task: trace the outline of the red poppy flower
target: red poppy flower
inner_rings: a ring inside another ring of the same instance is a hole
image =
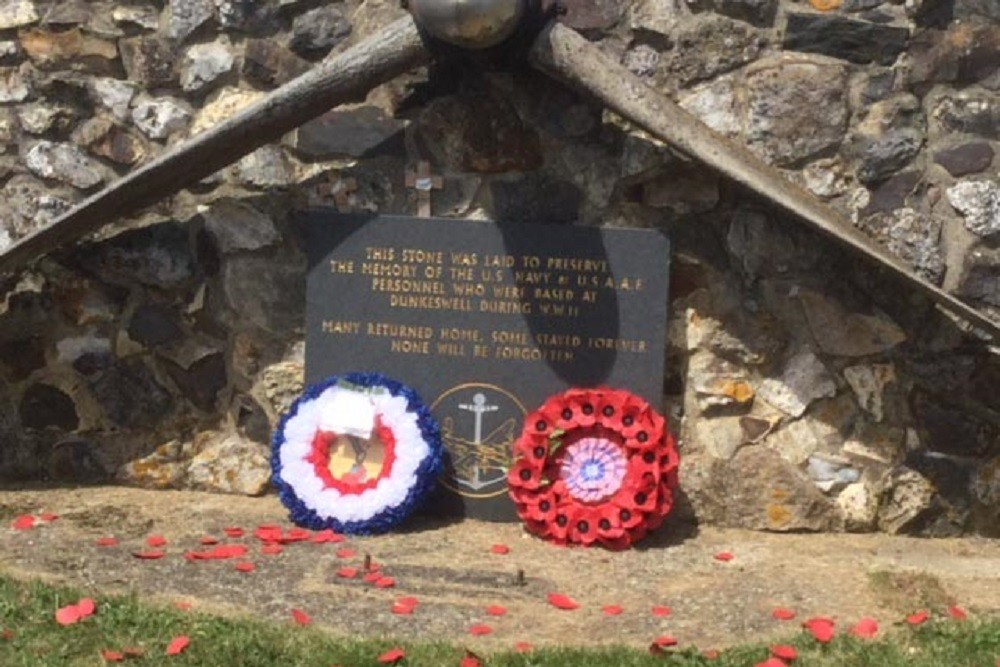
[[[951,617],[956,620],[965,620],[968,618],[968,614],[966,610],[961,607],[957,605],[951,605],[948,610]]]
[[[571,404],[560,397],[556,400],[551,400],[546,403],[541,410],[543,418],[554,426],[554,431],[564,431],[576,427],[575,415]]]
[[[594,399],[589,392],[581,392],[574,395],[567,396],[566,403],[567,408],[570,409],[573,415],[573,426],[580,428],[588,428],[593,426],[597,423],[598,417],[598,407]]]
[[[507,608],[501,605],[491,605],[486,608],[486,614],[493,616],[503,616],[507,614]]]
[[[793,661],[797,659],[798,655],[797,651],[794,646],[788,645],[781,644],[777,645],[773,645],[770,649],[771,653],[773,657],[786,661]]]
[[[101,650],[101,658],[107,662],[121,662],[125,660],[125,655],[122,653],[117,651],[106,649]]]
[[[532,494],[524,493],[524,506],[521,513],[527,520],[532,521],[547,523],[555,520],[557,509],[558,498],[554,492],[550,489],[542,489]]]
[[[174,638],[168,645],[166,651],[166,655],[178,655],[184,652],[190,644],[190,638],[185,635],[181,635]]]
[[[495,544],[490,548],[491,553],[501,555],[505,555],[509,553],[511,549],[507,546],[502,544]]]
[[[929,612],[925,610],[920,611],[915,613],[907,616],[906,621],[909,624],[914,626],[923,624],[925,622],[930,618]]]
[[[574,610],[579,608],[580,604],[571,598],[563,594],[557,593],[550,593],[548,596],[548,600],[550,604],[561,610]]]
[[[620,605],[615,604],[611,605],[605,605],[602,609],[603,614],[607,616],[615,616],[619,615],[623,613],[623,609]]]
[[[551,420],[539,410],[530,414],[525,418],[524,427],[524,433],[531,435],[540,435],[548,438],[555,429],[554,421]]]
[[[313,622],[309,614],[302,610],[297,608],[291,609],[291,614],[295,622],[300,625],[309,625]]]
[[[509,483],[525,490],[537,490],[544,484],[542,472],[540,467],[521,457],[512,467],[508,475]]]
[[[796,613],[794,610],[778,607],[780,608],[775,608],[772,612],[772,616],[779,620],[790,620],[796,618]]]
[[[405,652],[399,648],[394,648],[385,652],[378,657],[378,661],[383,664],[394,664],[405,658]]]
[[[877,636],[879,629],[879,625],[876,619],[870,618],[863,618],[848,631],[853,635],[865,639],[871,639]]]

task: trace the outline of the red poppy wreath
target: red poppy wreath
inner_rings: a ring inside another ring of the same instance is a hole
[[[599,389],[572,389],[549,398],[542,407],[528,416],[514,451],[514,464],[509,474],[509,489],[519,514],[531,532],[557,543],[591,545],[597,542],[614,549],[626,548],[660,525],[673,506],[679,459],[673,437],[667,430],[665,420],[645,400],[624,390]]]

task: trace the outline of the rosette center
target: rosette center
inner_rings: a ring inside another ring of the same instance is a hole
[[[620,444],[606,437],[590,436],[575,441],[566,448],[559,473],[572,496],[581,502],[596,503],[604,501],[614,495],[622,486],[627,470],[627,458]]]

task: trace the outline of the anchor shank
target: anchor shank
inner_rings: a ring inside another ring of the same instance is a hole
[[[761,195],[800,221],[818,230],[898,276],[948,310],[982,329],[994,339],[1000,338],[1000,326],[975,309],[918,276],[855,229],[848,219],[801,187],[787,180],[780,171],[763,161],[746,148],[717,133],[664,95],[648,86],[626,68],[571,29],[554,22],[538,36],[529,53],[530,62],[540,70],[596,97],[610,109],[657,137]]]
[[[21,239],[0,255],[0,273],[10,272],[61,246],[72,244],[81,237],[120,217],[125,216],[195,183],[300,125],[342,103],[363,98],[374,87],[430,60],[413,21],[408,15],[270,93],[234,116],[191,138],[98,192],[47,226]]]

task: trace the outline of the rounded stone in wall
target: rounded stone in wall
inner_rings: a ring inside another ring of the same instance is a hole
[[[80,483],[106,481],[109,476],[95,445],[89,441],[76,438],[70,438],[54,444],[46,465],[46,472],[49,479],[54,481]]]
[[[41,429],[52,427],[68,431],[76,429],[79,424],[79,419],[73,399],[60,389],[46,384],[36,384],[29,387],[22,396],[19,408],[19,415],[22,426],[26,428]]]

